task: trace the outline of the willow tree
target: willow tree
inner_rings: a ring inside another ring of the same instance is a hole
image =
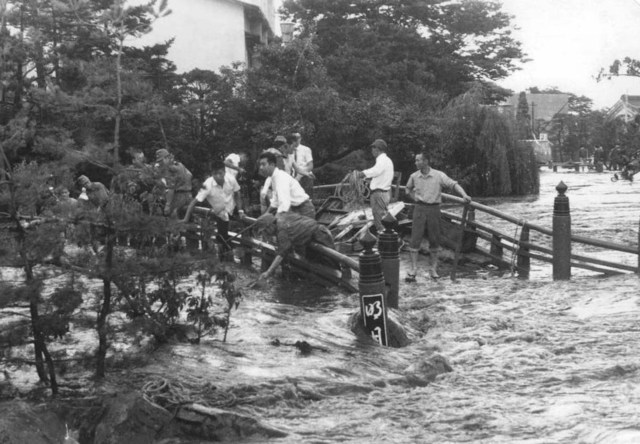
[[[502,114],[492,107],[483,104],[483,88],[477,87],[451,101],[443,113],[441,141],[434,154],[435,166],[446,169],[451,176],[457,178],[469,193],[480,196],[515,195],[538,193],[538,168],[531,148],[516,141],[516,123],[514,119]]]

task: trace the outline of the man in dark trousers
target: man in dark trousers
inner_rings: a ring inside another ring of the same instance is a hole
[[[290,211],[274,215],[266,213],[259,217],[256,223],[256,229],[264,234],[277,237],[277,255],[267,271],[261,274],[259,280],[262,281],[270,277],[288,254],[293,250],[304,250],[313,241],[333,249],[335,248],[333,238],[328,228],[320,224],[314,219]]]

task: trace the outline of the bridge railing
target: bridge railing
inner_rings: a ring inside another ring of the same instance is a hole
[[[565,240],[565,234],[571,230],[562,232],[520,219],[491,207],[475,202],[470,202],[464,232],[477,237],[486,248],[481,245],[477,246],[477,252],[490,258],[496,265],[514,268],[521,277],[529,277],[531,260],[535,260],[551,264],[555,267],[563,267],[568,270],[578,268],[606,274],[629,272],[640,273],[640,224],[638,232],[638,243],[632,242],[623,244],[572,234]],[[586,246],[600,249],[604,251],[622,253],[635,256],[636,265],[630,265],[628,261],[609,260],[573,251],[572,245],[582,249]],[[512,225],[514,229],[497,228],[491,224],[481,220],[476,213],[483,213]],[[462,222],[462,216],[444,209],[441,217],[460,226]],[[464,205],[463,199],[443,192],[443,201],[450,203]],[[554,237],[556,246],[565,243],[569,244],[568,252],[564,254],[554,247]],[[338,186],[338,183],[317,187],[326,193]],[[567,214],[560,216],[565,224],[570,222],[567,200]],[[505,257],[505,251],[511,251],[511,258]],[[405,187],[400,187],[400,196],[406,191]],[[557,275],[554,269],[554,280]]]

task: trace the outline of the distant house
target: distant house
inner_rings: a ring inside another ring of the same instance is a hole
[[[549,123],[556,117],[569,112],[569,104],[570,94],[559,93],[555,94],[543,93],[525,93],[528,106],[529,115],[532,121],[532,126],[535,130],[530,139],[524,141],[526,145],[532,146],[539,164],[546,164],[559,156],[555,152],[546,132]],[[505,101],[498,105],[501,112],[511,114],[516,117],[520,93],[516,93],[511,96]]]
[[[529,114],[533,121],[537,121],[550,122],[556,115],[569,112],[568,106],[570,94],[558,93],[559,94],[536,93],[526,93],[526,98],[529,109]],[[498,105],[502,112],[511,113],[515,116],[517,112],[519,97],[519,92],[511,96],[504,102]]]
[[[253,56],[255,45],[268,43],[274,37],[275,21],[274,0],[181,0],[168,3],[173,13],[154,22],[152,31],[134,44],[139,45],[149,45],[175,39],[168,56],[177,66],[179,72],[185,72],[197,68],[217,71],[221,66],[229,66],[236,61],[250,66],[255,63]]]
[[[640,96],[630,95],[622,95],[618,101],[608,110],[606,117],[608,121],[614,120],[620,118],[624,120],[624,122],[628,122],[634,119],[640,112]]]

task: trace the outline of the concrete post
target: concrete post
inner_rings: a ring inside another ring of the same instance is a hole
[[[397,232],[395,230],[398,225],[396,218],[388,212],[381,221],[385,229],[379,236],[378,248],[380,253],[382,271],[386,285],[387,290],[386,299],[386,306],[392,308],[398,308],[399,300],[399,268],[400,264],[399,257],[399,241]]]
[[[553,236],[553,280],[569,280],[571,275],[571,267],[570,263],[571,253],[571,225],[569,199],[565,194],[568,188],[562,181],[556,187],[558,194],[554,200],[553,222],[552,226]]]
[[[360,239],[360,242],[364,248],[359,257],[359,264],[360,268],[359,279],[360,306],[364,327],[368,334],[381,345],[388,346],[387,320],[387,315],[385,301],[385,294],[386,290],[382,270],[380,254],[373,247],[377,239],[367,230]]]

